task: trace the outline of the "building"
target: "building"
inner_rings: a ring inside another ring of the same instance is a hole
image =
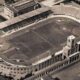
[[[17,16],[21,15],[25,13],[27,13],[31,11],[35,10],[42,7],[41,6],[40,4],[35,2],[36,1],[27,1],[23,0],[25,1],[20,1],[13,4],[6,6],[8,5],[4,6],[4,10],[2,14],[2,15],[8,19],[10,19]]]

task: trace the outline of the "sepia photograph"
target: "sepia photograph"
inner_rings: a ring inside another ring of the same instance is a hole
[[[0,80],[80,80],[80,0],[0,0]]]

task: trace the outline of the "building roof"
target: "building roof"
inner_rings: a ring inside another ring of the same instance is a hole
[[[31,63],[50,55],[55,54],[55,52],[61,50],[65,44],[67,37],[71,35],[77,35],[75,36],[80,37],[80,31],[77,30],[80,28],[79,24],[80,26],[80,23],[77,22],[73,20],[67,18],[63,18],[59,17],[60,18],[54,18],[46,20],[37,24],[33,25],[33,28],[29,29],[31,30],[25,29],[24,29],[20,31],[14,33],[8,36],[4,37],[4,40],[6,37],[6,42],[7,40],[10,45],[10,47],[1,54],[6,57],[3,58],[5,59],[7,58],[11,62],[15,59],[20,59],[24,60],[23,59],[27,61],[30,61]],[[18,65],[18,62],[17,63]]]
[[[26,13],[30,11],[31,10],[30,7],[31,8],[35,9],[32,7],[37,6],[39,8],[42,6],[40,4],[35,2],[36,1],[31,0],[31,1],[22,0],[22,1],[17,2],[9,6],[7,6],[10,10],[14,12],[14,14],[17,14]],[[29,8],[30,10],[27,9]],[[25,11],[26,9],[26,12]]]

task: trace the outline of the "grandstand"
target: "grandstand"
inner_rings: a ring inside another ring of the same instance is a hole
[[[79,27],[80,29],[79,23],[73,20],[68,18],[57,17],[49,19],[48,19],[31,26],[28,30],[28,28],[22,29],[13,33],[10,35],[2,37],[0,38],[4,40],[4,42],[2,42],[1,51],[0,49],[1,53],[0,55],[1,57],[5,62],[3,65],[5,66],[0,68],[2,69],[3,67],[3,71],[1,71],[3,74],[10,75],[16,80],[26,76],[26,79],[27,80],[27,78],[31,78],[33,79],[28,79],[31,80],[35,80],[36,76],[38,78],[44,75],[55,71],[55,69],[57,70],[78,60],[79,60],[79,52],[76,51],[80,51],[79,47],[80,43],[74,42],[76,41],[74,36],[70,36],[68,39],[67,38],[70,35],[74,35],[78,37],[80,37],[80,31],[79,33],[78,31]],[[62,54],[64,53],[63,48],[65,45],[69,46],[68,51],[69,49],[68,53],[71,58],[72,55],[72,58],[68,59]],[[9,71],[13,71],[13,73],[5,72],[5,68],[6,69]],[[67,40],[68,43],[66,44],[66,38]],[[70,38],[72,40],[68,40]],[[6,48],[4,49],[4,47],[8,47]],[[16,71],[16,75],[15,75],[15,71]],[[6,27],[4,26],[3,26],[4,28]],[[71,41],[71,43],[70,43],[69,41]],[[75,34],[75,30],[77,33],[76,32]],[[3,43],[5,42],[6,44]],[[21,72],[23,71],[24,73]],[[4,50],[2,50],[3,48]],[[61,56],[63,55],[63,57]],[[14,74],[15,76],[14,78]],[[32,77],[34,77],[34,79],[33,78]],[[73,40],[75,41],[72,41]],[[74,45],[75,44],[77,45]]]
[[[27,26],[29,24],[33,23],[37,20],[39,20],[45,18],[53,12],[48,8],[46,7],[41,7],[43,8],[40,8],[36,10],[32,11],[28,13],[26,13],[23,15],[21,15],[17,17],[11,19],[4,22],[0,23],[0,30],[5,31],[3,32],[8,32],[8,31],[17,29],[21,27]]]

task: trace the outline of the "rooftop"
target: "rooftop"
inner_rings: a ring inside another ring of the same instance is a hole
[[[27,1],[25,0],[23,1],[24,0],[17,2],[9,6],[7,6],[9,9],[13,11],[16,16],[19,15],[32,11],[35,9],[42,8],[41,7],[41,5],[40,4],[35,2],[36,1]],[[35,8],[35,7],[36,7],[37,8]]]

